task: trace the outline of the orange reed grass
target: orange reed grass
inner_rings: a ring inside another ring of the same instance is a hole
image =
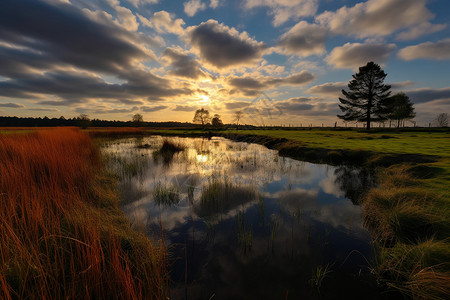
[[[153,245],[143,234],[132,231],[119,209],[114,183],[103,174],[98,150],[88,135],[74,128],[39,130],[31,134],[9,135],[0,135],[0,299],[159,299],[165,297],[167,284],[163,247]]]

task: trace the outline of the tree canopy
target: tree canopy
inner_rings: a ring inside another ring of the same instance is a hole
[[[352,75],[353,79],[348,84],[349,91],[341,90],[345,98],[339,98],[340,103],[339,107],[344,114],[337,116],[345,121],[353,121],[366,122],[366,128],[370,130],[371,122],[386,120],[388,112],[386,105],[386,100],[390,95],[390,90],[391,86],[383,83],[387,74],[381,69],[379,65],[373,62],[369,62],[364,66],[359,68],[359,72]]]
[[[221,119],[220,120],[220,115],[217,114],[216,113],[212,119],[211,124],[212,122],[212,126],[217,127],[219,127],[223,126],[223,123]]]
[[[411,102],[409,97],[404,93],[400,92],[386,99],[387,105],[388,117],[389,119],[397,121],[397,128],[399,128],[402,120],[412,119],[416,116],[413,105]]]
[[[203,108],[196,110],[193,120],[193,122],[197,124],[201,124],[203,126],[209,124],[211,118],[210,117],[209,111]]]
[[[141,126],[143,124],[144,120],[142,115],[138,113],[137,113],[133,115],[132,120],[132,121],[135,125],[136,126]]]

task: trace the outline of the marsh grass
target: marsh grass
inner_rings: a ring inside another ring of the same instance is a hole
[[[167,275],[164,248],[150,242],[143,234],[133,231],[118,207],[119,202],[115,180],[103,172],[98,150],[88,135],[74,129],[54,129],[50,130],[38,130],[30,134],[10,135],[0,135],[0,240],[0,299],[162,299],[167,293]]]
[[[448,207],[444,198],[438,194],[428,192],[420,188],[415,184],[417,180],[408,172],[409,166],[394,166],[387,169],[381,174],[380,187],[370,191],[364,201],[364,224],[370,231],[376,242],[377,247],[375,263],[373,269],[379,281],[414,298],[422,299],[447,299],[450,295],[450,249],[449,238],[450,226],[448,216]]]
[[[166,139],[167,140],[164,140],[162,145],[159,150],[153,152],[153,156],[155,160],[156,159],[161,158],[164,163],[164,164],[169,165],[172,161],[174,157],[175,154],[179,152],[184,151],[186,147],[183,145],[179,143],[177,144],[171,141]]]
[[[326,277],[328,277],[331,272],[332,272],[329,264],[328,263],[325,267],[321,265],[317,266],[313,268],[311,278],[309,281],[310,286],[314,288],[319,292]]]
[[[178,205],[181,199],[180,196],[180,192],[178,188],[171,184],[166,184],[161,182],[157,182],[154,187],[153,190],[153,198],[156,204],[160,206],[169,207],[175,206]]]
[[[244,254],[251,251],[252,250],[253,236],[253,229],[251,225],[249,225],[248,221],[245,216],[246,215],[242,212],[238,212],[236,218],[237,232],[237,236],[238,244],[241,250]]]

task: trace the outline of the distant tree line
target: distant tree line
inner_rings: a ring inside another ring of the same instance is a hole
[[[85,128],[90,127],[136,127],[137,124],[140,127],[198,127],[194,124],[185,122],[145,122],[139,119],[135,119],[128,121],[122,121],[112,120],[114,121],[95,119],[90,119],[85,115],[81,115],[73,118],[66,118],[62,116],[58,118],[38,117],[20,117],[0,116],[0,127],[45,127],[68,126],[77,126]]]

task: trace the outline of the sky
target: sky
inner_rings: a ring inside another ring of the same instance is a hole
[[[242,123],[258,125],[331,126],[344,124],[335,116],[340,113],[338,98],[360,66],[374,60],[387,74],[384,83],[391,84],[393,93],[404,91],[414,103],[417,125],[426,126],[440,113],[450,113],[450,0],[375,0],[361,1],[339,0],[49,0],[0,0],[0,116],[41,117],[75,117],[85,113],[88,117],[109,120],[130,120],[135,113],[143,115],[145,121],[192,121],[196,109],[205,108],[212,114],[219,114],[225,123],[235,122],[235,111],[243,111]]]

